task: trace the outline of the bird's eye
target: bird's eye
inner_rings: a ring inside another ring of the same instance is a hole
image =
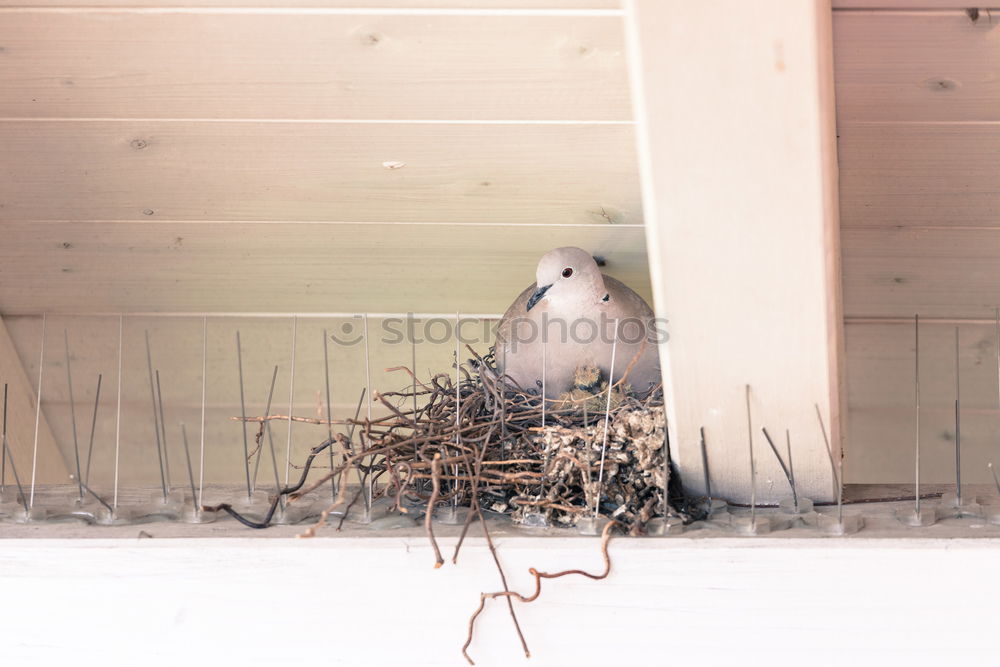
[[[571,277],[573,274],[573,269],[569,267],[563,269],[561,274],[563,278],[567,278]]]

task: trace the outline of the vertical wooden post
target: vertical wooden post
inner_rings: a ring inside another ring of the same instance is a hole
[[[750,496],[748,433],[744,387],[752,386],[753,436],[758,462],[757,499],[764,503],[788,494],[788,485],[761,434],[761,425],[778,434],[790,428],[799,493],[817,500],[831,500],[836,489],[814,406],[819,405],[837,457],[843,431],[840,367],[842,339],[830,0],[724,0],[708,3],[679,0],[629,0],[627,26],[650,262],[657,314],[668,319],[669,341],[661,348],[673,453],[687,488],[703,491],[698,427],[705,427],[714,493],[744,503]]]

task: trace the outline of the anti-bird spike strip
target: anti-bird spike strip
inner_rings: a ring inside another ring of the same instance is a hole
[[[781,457],[779,452],[765,426],[761,430],[786,478],[793,496],[794,507],[798,509],[798,499],[793,478],[788,467]]]
[[[297,331],[298,321],[297,317],[293,317],[292,326],[291,358],[290,363],[289,398],[289,402],[288,415],[293,414],[296,364]],[[286,446],[285,475],[285,485],[288,486],[290,471],[290,465],[292,437],[292,426],[293,420],[289,419],[288,422]]]
[[[205,467],[205,438],[206,416],[207,384],[207,341],[208,319],[204,316],[203,321],[202,344],[202,371],[200,437],[200,453],[199,476],[199,484],[197,498],[195,505],[196,515],[200,513],[203,502]]]
[[[370,425],[372,415],[372,399],[369,344],[368,316],[366,312],[362,317],[363,325],[365,383],[365,393],[367,397],[367,421]],[[373,507],[374,496],[376,491],[376,485],[374,471],[375,457],[373,454],[369,460],[369,466],[362,479],[363,489],[362,498],[364,505],[365,518],[370,519]],[[364,446],[368,446],[367,439]]]
[[[75,409],[75,403],[73,393],[73,389],[70,354],[68,338],[68,331],[64,328],[64,345],[68,395],[70,405],[71,421],[71,427],[74,449],[75,465],[76,477],[78,489],[78,500],[82,505],[83,499],[83,482],[81,472],[81,466]]]
[[[2,431],[0,431],[0,498],[6,490],[6,462],[7,440],[7,420],[8,398],[8,385],[5,381],[4,386],[2,416],[3,420],[2,425]]]
[[[196,512],[200,511],[200,498],[196,486],[194,476],[185,424],[181,422],[180,426],[182,434],[183,445],[185,453],[186,464],[192,496],[192,502]]]
[[[155,369],[156,385],[156,392],[161,433],[161,437],[166,483],[168,491],[172,488],[171,481],[169,461],[169,452],[166,434],[166,424],[159,370]]]
[[[21,483],[13,457],[7,442],[7,423],[8,391],[8,386],[5,382],[4,387],[3,422],[2,440],[3,446],[3,453],[10,462],[11,468],[19,498],[23,506],[26,515],[30,512],[28,502]]]
[[[38,387],[37,392],[32,465],[30,496],[28,504],[29,508],[33,508],[34,504],[37,464],[37,455],[41,410],[43,367],[44,363],[45,336],[46,326],[46,316],[43,312],[41,327],[38,378]]]
[[[160,435],[159,420],[155,383],[151,354],[151,349],[148,330],[144,331],[148,375],[154,423],[154,430],[162,492],[163,502],[167,501],[168,495],[164,465],[163,454]]]
[[[260,461],[263,455],[261,435],[257,436],[257,453],[255,458],[254,471],[252,478],[252,489],[256,491],[257,479],[260,465]],[[271,400],[272,402],[274,388],[279,367],[276,364],[273,370],[271,382],[265,409],[265,414],[270,414]],[[270,422],[268,421],[264,425],[269,437],[270,435]],[[276,485],[280,488],[280,482]]]
[[[748,522],[746,517],[733,517],[731,521],[735,529],[739,532],[746,535],[757,535],[770,532],[772,522],[766,517],[758,517],[756,498],[756,462],[753,444],[753,423],[751,405],[751,385],[745,384],[744,389],[745,408],[747,427],[751,499],[750,504],[750,516]]]
[[[281,490],[281,485],[277,460],[273,439],[269,422],[265,427],[272,466],[274,476],[276,493]],[[279,366],[275,365],[269,390],[267,402],[265,410],[265,414],[269,414],[272,401],[276,378]],[[284,512],[285,506],[283,497],[280,504],[281,511]],[[258,453],[258,460],[262,456]]]
[[[461,358],[460,345],[461,347],[460,335],[461,317],[459,312],[456,312],[455,339],[455,398],[456,402],[455,417],[455,441],[457,446],[459,442],[461,426]],[[451,507],[453,517],[457,514],[458,501],[457,482],[452,494]],[[453,467],[453,473],[457,478],[459,470],[457,462]]]
[[[613,339],[611,355],[611,363],[609,369],[608,385],[605,409],[604,429],[602,441],[600,467],[594,509],[594,519],[598,519],[601,493],[602,489],[607,447],[607,442],[610,419],[610,410],[614,378],[613,373],[617,348],[618,332],[619,319],[615,319],[613,325]]]
[[[118,511],[119,491],[120,453],[121,414],[123,379],[123,357],[124,315],[119,315],[118,353],[117,360],[117,389],[116,412],[115,439],[114,476],[114,488],[112,517]]]
[[[252,486],[249,465],[249,450],[246,415],[245,388],[242,354],[242,348],[240,330],[236,329],[236,344],[239,386],[241,414],[242,420],[243,464],[245,475],[247,498],[248,503],[252,501]]]
[[[328,349],[328,330],[324,328],[323,333],[324,382],[325,388],[327,427],[328,439],[333,440],[332,421],[332,413],[330,383],[330,369]],[[332,499],[336,499],[337,494],[336,481],[336,477],[331,477],[331,489]],[[330,469],[332,470],[334,466],[334,448],[328,448]],[[244,413],[244,428],[246,424]]]
[[[859,514],[843,515],[843,472],[841,460],[835,461],[830,442],[818,403],[813,405],[816,413],[837,490],[837,514],[836,521],[832,521],[828,515],[822,514],[817,517],[817,525],[822,529],[830,534],[843,535],[856,532],[862,528],[864,524],[863,518]]]
[[[710,473],[705,435],[704,426],[699,426],[700,448],[705,491],[707,497],[712,499],[712,493]]]
[[[914,480],[915,496],[915,515],[920,515],[920,441],[920,378],[919,355],[919,314],[914,314],[914,340],[915,344],[914,361],[915,419],[915,476]],[[998,341],[1000,341],[1000,310],[998,310]],[[1000,364],[1000,349],[998,349],[998,364]],[[998,365],[998,373],[1000,373],[1000,365]]]
[[[94,407],[92,416],[92,420],[88,448],[87,460],[85,474],[85,485],[89,484],[91,465],[98,413],[103,375],[98,373],[97,387],[95,392]]]
[[[961,469],[961,450],[960,389],[959,337],[959,327],[955,326],[955,349],[954,353],[955,361],[955,458],[956,492],[956,506],[960,512],[963,505],[962,498]]]
[[[914,508],[901,508],[896,511],[897,520],[909,526],[928,526],[934,524],[936,520],[936,510],[922,505],[921,498],[921,439],[920,435],[921,421],[920,350],[920,329],[919,314],[914,314],[914,446]]]
[[[787,460],[789,479],[793,492],[793,496],[795,500],[795,508],[796,512],[800,511],[800,505],[795,478],[792,454],[792,450],[790,434],[790,430],[786,428],[786,444]]]

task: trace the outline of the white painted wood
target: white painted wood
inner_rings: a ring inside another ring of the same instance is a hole
[[[839,128],[839,145],[842,223],[844,227],[989,227],[998,225],[996,212],[1000,206],[1000,196],[995,183],[995,156],[1000,148],[1000,125],[952,123],[917,124],[881,123],[849,126]]]
[[[27,375],[33,370],[24,366],[3,318],[0,318],[0,403],[3,399],[3,384],[7,385],[8,394],[7,417],[7,443],[22,485],[30,484],[34,448],[37,399],[37,379],[31,380]],[[38,420],[38,452],[36,474],[36,483],[67,483],[67,467],[53,436],[45,409],[43,392],[43,413]],[[39,349],[40,327],[25,332],[22,340],[23,350],[34,357],[34,374],[36,379]],[[8,459],[6,466],[6,483],[14,484],[13,470]],[[48,352],[50,365],[55,351],[49,347]]]
[[[157,311],[372,312],[501,312],[533,279],[538,258],[547,248],[575,244],[607,259],[606,271],[648,296],[643,228],[608,225],[572,227],[444,225],[189,223],[5,223],[5,241],[0,247],[0,313]]]
[[[254,14],[145,14],[24,12],[5,16],[0,25],[0,80],[6,92],[0,100],[0,118],[197,118],[322,119],[630,120],[620,17],[592,16],[525,15],[469,16]],[[141,40],[123,39],[122,35],[141,35]]]
[[[0,221],[37,220],[245,220],[276,221],[564,223],[597,224],[642,222],[631,126],[466,125],[277,123],[121,122],[17,122],[0,122]],[[391,170],[382,165],[387,161],[405,161],[406,167]]]
[[[5,630],[5,657],[12,662],[134,665],[139,655],[144,665],[203,664],[213,660],[242,665],[275,665],[292,660],[344,664],[461,665],[467,622],[480,593],[500,586],[489,554],[479,537],[468,540],[458,565],[431,568],[433,557],[424,538],[349,539],[7,540],[0,542],[0,585],[5,592],[0,618]],[[603,583],[573,577],[545,582],[540,600],[517,608],[532,655],[530,665],[576,665],[669,663],[767,665],[901,664],[932,667],[951,660],[975,666],[996,664],[992,614],[1000,587],[991,575],[998,547],[996,540],[681,540],[617,540],[612,543],[613,573]],[[500,555],[514,587],[524,591],[532,585],[526,569],[601,568],[596,539],[499,538]],[[480,618],[472,655],[481,666],[525,663],[503,603],[493,603]]]
[[[1000,304],[1000,277],[996,259],[1000,251],[1000,229],[945,228],[909,228],[847,229],[843,230],[845,307],[848,317],[911,317],[915,312],[928,317],[993,318],[994,309]]]
[[[751,497],[744,384],[752,385],[753,430],[761,479],[774,479],[781,474],[758,429],[763,425],[782,437],[786,427],[792,432],[797,480],[803,493],[822,500],[833,496],[832,474],[813,406],[819,404],[838,453],[841,433],[839,386],[840,315],[835,160],[829,6],[823,2],[727,2],[708,5],[640,0],[629,5],[636,98],[651,271],[657,313],[670,319],[670,341],[663,351],[672,443],[682,473],[697,489],[701,468],[698,427],[706,427],[715,491],[746,502]],[[773,499],[785,491],[762,487],[756,497]]]
[[[975,21],[963,9],[934,12],[839,12],[834,14],[835,63],[838,125],[842,129],[856,123],[870,121],[1000,121],[1000,82],[994,74],[1000,57],[1000,11],[993,17],[984,9]]]

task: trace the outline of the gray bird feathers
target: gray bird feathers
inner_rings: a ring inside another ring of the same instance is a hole
[[[544,384],[547,398],[558,398],[571,391],[580,391],[578,372],[587,369],[601,375],[592,379],[591,386],[607,383],[609,376],[617,383],[628,370],[626,382],[637,395],[644,396],[661,383],[657,341],[665,332],[659,330],[652,309],[637,293],[616,279],[603,275],[591,254],[579,248],[563,247],[548,252],[539,260],[535,282],[518,296],[506,311],[497,329],[496,359],[499,370],[524,389],[532,390]]]

